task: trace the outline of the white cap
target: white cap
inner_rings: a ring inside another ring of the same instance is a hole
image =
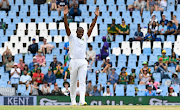
[[[109,55],[107,58],[106,56],[106,60],[110,60],[110,59]]]
[[[156,16],[154,13],[151,15],[151,17]]]
[[[33,57],[33,59],[38,59],[35,57]]]
[[[156,93],[159,93],[163,91],[159,89],[158,89],[157,88]]]
[[[162,17],[164,15],[165,16],[167,15],[163,14],[162,13]]]

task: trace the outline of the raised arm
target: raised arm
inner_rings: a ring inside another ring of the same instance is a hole
[[[93,13],[95,13],[95,17],[92,23],[91,24],[91,25],[87,33],[87,34],[89,38],[95,25],[97,20],[97,18],[99,15],[99,7],[96,7],[96,11]]]
[[[67,15],[69,11],[68,8],[67,4],[64,9],[64,23],[67,35],[70,36],[71,32],[69,26],[68,27]]]

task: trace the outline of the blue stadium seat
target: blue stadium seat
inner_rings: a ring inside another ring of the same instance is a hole
[[[173,5],[168,5],[167,8],[167,10],[171,12],[175,11],[175,6]]]
[[[9,11],[8,16],[9,18],[13,18],[16,17],[16,11]]]
[[[83,21],[81,16],[75,16],[75,22],[82,22]]]
[[[0,72],[1,78],[2,79],[5,81],[9,81],[9,73],[4,73],[4,67],[0,67],[1,73]]]
[[[87,81],[90,81],[91,79],[92,85],[94,85],[96,84],[96,74],[94,73],[88,73],[88,76]]]
[[[43,22],[43,18],[39,17],[36,17],[35,19],[36,23],[40,23]]]
[[[94,1],[92,0],[87,0],[86,3],[88,5],[94,5]]]
[[[171,85],[172,88],[173,86],[173,90],[177,93],[179,93],[179,85]]]
[[[156,80],[154,81],[158,80],[161,80],[161,73],[153,73],[153,78]]]
[[[6,34],[4,35],[9,36],[14,35],[14,34],[13,30],[9,29],[6,29]]]
[[[128,11],[126,11],[122,13],[122,16],[123,18],[130,17],[130,12]]]
[[[8,84],[6,83],[8,82],[2,79],[0,79],[0,87],[7,87]]]
[[[137,86],[138,90],[142,89],[140,90],[145,89],[146,89],[146,86],[144,85],[139,85]]]
[[[119,5],[124,5],[125,4],[124,0],[117,0],[116,4]]]
[[[50,35],[54,37],[54,36],[58,35],[58,30],[50,30]]]
[[[119,47],[119,43],[117,42],[112,42],[111,44],[111,48],[118,47]]]
[[[30,12],[33,11],[38,11],[38,5],[34,4],[32,5],[30,5]]]
[[[128,67],[135,68],[136,68],[136,61],[128,61]],[[130,72],[131,72],[131,71],[130,70]]]
[[[124,96],[124,85],[122,85],[118,84],[117,86],[116,84],[116,89],[115,90],[116,96]]]
[[[102,17],[109,17],[109,12],[108,11],[104,11],[103,13],[102,11]]]
[[[8,1],[10,5],[14,5],[14,0],[8,0]]]
[[[59,48],[55,48],[52,50],[52,54],[55,53],[59,53],[60,52]]]
[[[175,41],[175,36],[173,35],[167,35],[167,40],[165,41],[171,41],[173,44]]]
[[[87,5],[85,4],[80,4],[79,7],[80,11],[81,10],[87,11]],[[94,9],[95,9],[95,8],[94,7]]]
[[[157,35],[157,38],[161,38],[161,42],[164,43],[165,40],[164,35]]]
[[[110,17],[106,17],[106,19],[104,19],[104,23],[111,24],[112,22],[112,18]]]
[[[127,5],[133,5],[134,0],[127,0],[126,6]]]
[[[138,63],[138,67],[142,67],[139,69],[143,68],[143,65],[142,65],[144,61],[139,61]]]
[[[160,85],[160,89],[163,91],[168,92],[168,86],[166,84],[165,86],[163,82],[163,85]],[[164,78],[163,80],[165,80]]]
[[[168,9],[167,11],[163,11],[163,14],[167,15],[166,16],[166,18],[169,22],[171,19],[171,13]]]
[[[102,29],[104,30],[100,30],[100,35],[102,36],[107,35],[107,29]]]
[[[58,11],[51,11],[51,18],[55,18],[58,17]]]
[[[161,11],[152,11],[154,12],[152,13],[156,15],[156,19],[161,19]]]
[[[96,3],[96,5],[104,5],[104,3],[105,5],[104,0],[97,0]]]
[[[91,23],[92,21],[92,17],[86,17],[85,20],[86,23]],[[106,29],[107,29],[107,28],[106,27]]]
[[[167,1],[168,5],[175,5],[175,0],[169,0]]]
[[[29,5],[33,5],[34,4],[34,0],[26,0],[26,4]]]
[[[157,55],[153,54],[150,55],[150,60],[148,61],[158,61]]]
[[[172,51],[171,48],[164,48],[165,51],[166,49],[166,55],[171,56],[172,55]]]
[[[109,56],[111,60],[112,61],[116,61],[116,56],[114,55],[109,55]]]
[[[133,10],[132,15],[133,18],[140,17],[140,11],[134,11]]]
[[[38,13],[36,9],[36,11],[32,10],[34,11],[30,11],[30,18],[34,18],[34,19],[38,17]]]
[[[6,12],[4,11],[0,11],[0,19],[3,18],[7,17],[6,16]]]
[[[150,11],[143,11],[142,18],[150,17]]]
[[[118,66],[119,68],[126,67],[126,62],[124,61],[118,61]]]
[[[148,27],[148,23],[146,23],[142,22],[141,24],[140,22],[140,27],[143,28],[147,28]]]
[[[23,18],[23,22],[27,24],[31,22],[31,18],[29,17],[25,17],[27,18]]]
[[[20,58],[23,58],[23,55],[21,54],[15,54],[14,61],[16,63],[18,63]]]
[[[41,67],[41,69],[42,73],[46,74],[47,72],[49,67],[48,66],[46,67]],[[51,60],[52,62],[52,59],[49,59],[45,61],[50,61]]]
[[[177,4],[177,8],[176,11],[175,11],[172,13],[176,12],[176,14],[179,10],[180,12],[180,4]]]
[[[107,29],[107,27],[108,27],[106,23],[101,23],[100,25],[100,29]],[[92,21],[91,20],[91,22],[92,22]]]
[[[33,56],[32,54],[25,54],[25,63],[29,61],[30,62],[32,62]]]
[[[94,12],[96,8],[96,5],[89,5],[89,10],[90,12]]]
[[[46,11],[47,13],[48,9],[48,4],[41,4],[40,7],[40,11]]]
[[[23,3],[24,5],[23,0],[16,0],[15,3],[17,5],[23,5]]]
[[[98,84],[106,85],[107,78],[106,73],[99,73],[98,78]]]
[[[51,60],[53,60],[53,54],[46,54],[46,61]]]
[[[116,20],[116,24],[121,24],[122,22],[122,18],[120,16],[115,18]]]
[[[19,9],[18,5],[11,5],[11,11],[16,12],[20,11],[19,10]]]
[[[134,90],[135,85],[132,85],[128,84],[127,87],[126,93],[127,95],[125,96],[135,96],[135,88]]]
[[[14,17],[13,22],[13,23],[17,24],[21,22],[21,21],[20,17]]]
[[[66,36],[67,35],[65,30],[60,30],[60,35],[62,36]]]
[[[161,48],[154,48],[153,50],[153,54],[157,55],[161,55]]]
[[[18,86],[16,93],[24,93],[22,92],[26,91],[26,85],[21,85],[23,84],[19,85]]]
[[[175,71],[175,67],[168,67],[168,69],[167,70],[172,72],[173,74]]]
[[[46,18],[48,17],[48,12],[46,11],[42,11],[40,14],[41,17]]]
[[[167,93],[169,93],[165,91],[161,91],[160,95],[163,96],[167,96]]]
[[[4,43],[4,42],[8,41],[8,36],[10,36],[10,35],[6,35],[6,36],[1,36],[1,43]],[[8,32],[8,31],[5,31]],[[12,35],[12,34],[11,35]],[[2,46],[2,45],[1,46]]]
[[[19,79],[17,79],[11,78],[11,84],[19,84]]]
[[[26,18],[27,16],[27,12],[25,11],[20,11],[19,13],[19,17],[22,18]]]
[[[49,44],[53,45],[56,49],[56,42],[49,42]]]
[[[133,23],[139,24],[142,23],[141,17],[137,16],[138,17],[134,17],[134,19]]]
[[[138,91],[137,94],[137,96],[144,96],[145,95],[145,91]]]
[[[122,4],[119,4],[118,7],[118,11],[125,12],[126,10],[126,5]],[[121,1],[122,1],[123,0],[121,0]]]
[[[151,48],[144,48],[143,50],[143,54],[147,55],[151,55]]]
[[[137,61],[137,55],[135,54],[130,54],[129,57],[129,61]]]
[[[51,17],[47,17],[45,20],[46,23],[50,23],[53,22],[53,18]]]
[[[149,61],[147,59],[147,55],[145,54],[140,54],[139,59],[139,61]]]
[[[113,17],[119,17],[120,15],[119,11],[113,11],[112,14]]]
[[[116,5],[112,5],[108,4],[109,5],[108,10],[108,11],[113,12],[117,10],[116,7]],[[112,0],[111,1],[112,3]]]
[[[116,35],[116,40],[114,41],[121,43],[124,41],[124,37],[121,35]]]
[[[56,79],[56,83],[58,84],[58,87],[63,87],[63,85],[64,79]]]
[[[125,61],[126,63],[127,59],[125,54],[120,54],[118,57],[118,61]]]
[[[16,30],[16,24],[14,23],[9,23],[8,25],[8,29],[15,30]],[[0,32],[2,36],[3,35],[5,34]]]
[[[114,5],[115,4],[114,1],[110,0],[107,0],[106,3],[106,5]]]

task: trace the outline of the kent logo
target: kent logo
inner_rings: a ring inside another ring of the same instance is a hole
[[[4,97],[4,105],[33,105],[33,97]]]

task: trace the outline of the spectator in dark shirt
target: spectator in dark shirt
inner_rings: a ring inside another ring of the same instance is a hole
[[[167,33],[169,35],[176,35],[177,31],[177,29],[176,25],[173,24],[172,21],[170,21],[168,22]]]
[[[137,41],[143,41],[144,40],[143,33],[141,31],[141,27],[138,27],[138,31],[135,32],[134,36],[134,40]]]
[[[34,55],[34,57],[37,52],[38,50],[38,44],[34,42],[36,42],[36,39],[34,37],[32,40],[33,44],[29,45],[28,50],[28,51]]]
[[[0,10],[5,10],[6,12],[9,11],[9,4],[8,0],[1,0],[0,5]]]
[[[58,62],[57,60],[57,56],[55,54],[53,57],[53,60],[50,64],[49,68],[53,69],[52,70],[53,72],[56,67]],[[62,63],[60,61],[61,65],[59,66],[62,66]]]
[[[160,72],[161,74],[162,79],[163,77],[164,74],[162,73],[167,72],[167,64],[165,63],[163,63],[163,59],[164,58],[160,57],[158,62],[155,63],[155,68],[154,72]]]
[[[61,90],[62,89],[58,88],[58,84],[56,83],[54,83],[54,88],[51,93],[52,95],[59,96],[64,96],[64,95]]]
[[[103,46],[101,50],[101,57],[102,61],[104,59],[106,59],[106,58],[109,54],[109,44],[106,40],[106,39],[105,35],[102,39],[103,43],[104,42]]]
[[[56,82],[56,78],[54,74],[53,74],[51,69],[48,69],[48,73],[44,75],[44,81],[47,81],[49,85],[51,85],[55,83]]]
[[[81,16],[81,12],[76,3],[73,8],[70,9],[69,15],[73,17],[74,20],[75,16]]]
[[[58,9],[57,7],[57,10],[59,13],[60,16],[60,12],[64,10],[65,5],[67,5],[67,1],[65,0],[58,0],[57,5]]]
[[[163,20],[166,26],[168,23],[168,19],[167,21],[166,16],[164,13],[162,16],[162,20],[161,18],[160,23],[161,24]]]
[[[106,60],[103,60],[103,64],[100,66],[104,68],[102,72],[103,73],[109,73],[110,71],[110,67],[112,67],[112,62],[110,62],[110,57],[106,57]]]
[[[98,90],[96,85],[92,88],[94,89],[90,92],[89,96],[101,96],[101,92],[102,88],[100,84],[100,89]]]
[[[86,0],[78,0],[79,2],[79,4],[86,4]]]
[[[34,68],[34,63],[38,63],[37,62],[36,58],[37,59],[36,57],[33,57],[33,61],[29,64],[29,69],[32,71]]]

